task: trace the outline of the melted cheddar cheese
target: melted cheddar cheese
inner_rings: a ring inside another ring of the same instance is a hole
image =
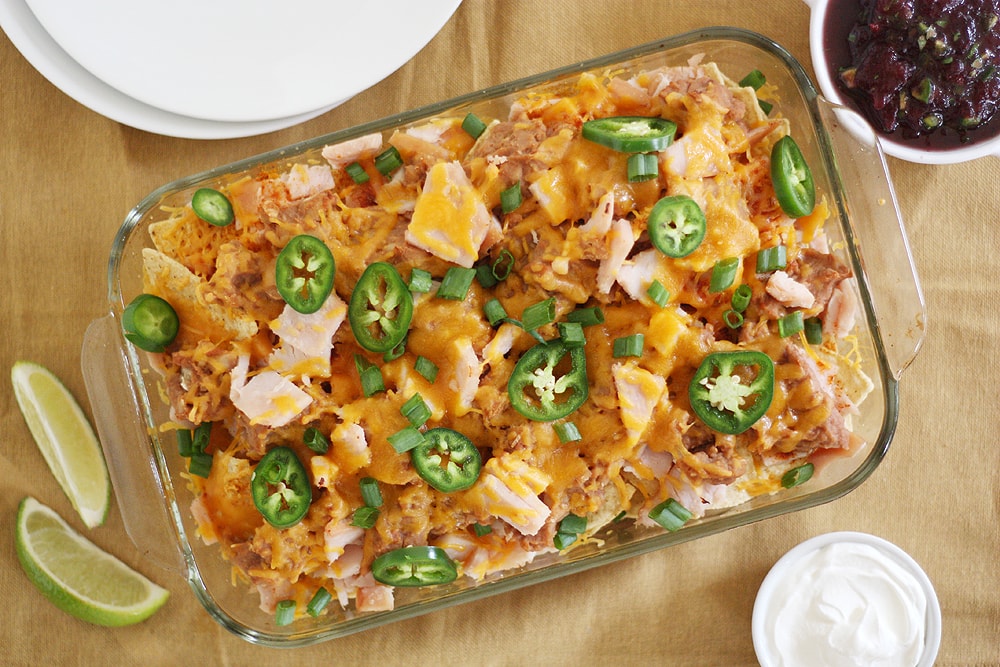
[[[158,361],[172,415],[182,426],[215,421],[210,475],[191,478],[198,531],[258,590],[265,611],[284,598],[306,602],[320,585],[335,594],[342,607],[371,612],[392,605],[392,593],[372,579],[369,567],[374,557],[405,545],[435,545],[447,550],[465,576],[477,580],[551,552],[558,524],[569,512],[588,518],[588,535],[622,513],[644,530],[658,530],[647,512],[669,497],[679,501],[697,517],[779,489],[783,472],[823,453],[852,450],[849,415],[867,391],[857,364],[842,363],[835,334],[815,350],[798,337],[781,339],[775,321],[794,308],[782,302],[782,287],[806,288],[816,299],[804,315],[825,318],[832,293],[851,289],[849,270],[828,252],[822,226],[830,211],[824,203],[800,222],[783,214],[776,202],[768,168],[770,147],[790,130],[787,120],[763,115],[752,90],[738,87],[712,64],[696,62],[626,75],[583,74],[575,85],[523,95],[475,141],[461,130],[461,113],[327,147],[316,157],[235,180],[224,187],[236,211],[236,224],[220,229],[201,224],[189,207],[171,209],[150,229],[155,249],[147,250],[146,289],[172,302],[183,321],[180,335]],[[558,337],[556,322],[529,333],[517,325],[526,307],[554,298],[557,323],[576,308],[599,306],[605,322],[585,328],[589,399],[569,417],[582,437],[563,443],[552,423],[529,421],[511,408],[506,386],[519,357],[541,338]],[[345,310],[363,269],[375,261],[391,262],[404,278],[418,268],[440,281],[448,268],[488,266],[500,258],[514,263],[509,277],[488,288],[475,282],[463,300],[417,294],[404,353],[389,361],[365,351],[354,339]],[[775,362],[775,397],[765,416],[740,436],[718,434],[699,421],[688,402],[688,382],[709,352],[736,349],[762,350]],[[400,407],[419,393],[431,415],[426,427],[445,426],[470,437],[484,460],[478,480],[467,490],[444,494],[428,485],[387,438],[409,424]],[[248,496],[255,462],[277,444],[295,449],[311,476],[314,501],[301,523],[281,531],[264,522]],[[284,305],[274,285],[274,264],[282,246],[302,232],[326,242],[337,262],[334,291],[320,312],[304,317]],[[613,115],[663,116],[678,124],[676,141],[658,154],[659,176],[635,184],[626,178],[628,156],[580,137],[583,121]],[[688,194],[702,207],[709,225],[703,243],[685,259],[670,259],[652,247],[645,224],[650,210],[662,196]],[[757,250],[779,243],[789,248],[788,282],[772,285],[754,271]],[[363,503],[358,483],[366,476],[378,481],[384,500],[372,529],[353,527],[350,517]],[[754,295],[741,328],[731,329],[722,321],[736,285],[749,284]],[[727,258],[739,258],[735,283],[721,294],[708,291],[712,266]],[[364,396],[354,362],[357,356],[380,367],[386,390]],[[405,164],[388,176],[374,168],[374,159],[388,144],[397,148]],[[642,334],[645,346],[639,357],[615,358],[615,339]],[[308,450],[301,439],[309,427],[318,428],[333,444],[323,455]],[[482,306],[496,298],[510,317],[495,328],[486,321]],[[500,191],[518,185],[524,200],[514,212],[500,210]],[[670,294],[666,304],[655,304],[647,292],[655,280]],[[419,356],[439,369],[433,381],[414,369]],[[370,179],[358,185],[344,169],[358,163]]]

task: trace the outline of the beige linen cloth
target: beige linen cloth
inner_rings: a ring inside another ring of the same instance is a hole
[[[89,410],[80,369],[80,349],[87,324],[104,313],[106,263],[112,238],[128,210],[154,188],[188,174],[358,123],[700,27],[730,25],[755,30],[783,44],[811,73],[807,34],[809,10],[800,0],[551,1],[465,0],[448,24],[415,58],[378,85],[317,119],[280,132],[240,140],[200,141],[165,138],[123,126],[83,107],[48,83],[3,36],[0,41],[0,370],[0,663],[16,665],[259,665],[263,664],[494,665],[755,665],[750,630],[755,592],[771,565],[787,550],[808,537],[833,530],[858,530],[884,537],[907,551],[927,570],[939,593],[945,627],[938,665],[1000,665],[1000,516],[1000,372],[1000,317],[995,279],[1000,270],[1000,161],[993,157],[958,166],[925,166],[889,161],[926,297],[930,325],[923,349],[902,376],[899,426],[886,459],[860,488],[834,502],[554,581],[290,652],[254,646],[230,634],[208,616],[183,580],[143,560],[126,535],[116,505],[106,525],[86,532],[48,471],[17,409],[7,377],[15,360],[32,359],[56,371]],[[151,620],[129,628],[107,629],[79,622],[53,607],[32,587],[17,564],[12,536],[17,503],[28,493],[54,508],[99,544],[171,590],[171,599]],[[244,67],[266,54],[238,54]],[[373,48],[378,48],[377,26],[372,27]]]

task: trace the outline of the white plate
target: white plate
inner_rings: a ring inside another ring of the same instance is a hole
[[[251,123],[230,123],[198,119],[170,113],[142,103],[118,91],[99,80],[82,67],[60,48],[37,21],[23,0],[0,0],[0,26],[14,45],[41,75],[74,100],[100,114],[131,127],[166,136],[195,139],[225,139],[259,135],[292,126],[318,116],[336,105],[291,117]]]
[[[388,76],[422,49],[454,13],[461,0],[285,0],[173,0],[168,3],[131,0],[90,0],[84,3],[61,0],[25,0],[35,17],[62,49],[94,75],[117,90],[148,105],[180,115],[225,122],[253,122],[293,116],[320,109],[353,96]]]

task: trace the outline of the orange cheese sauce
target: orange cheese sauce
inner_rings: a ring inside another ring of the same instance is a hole
[[[803,348],[803,338],[779,338],[775,320],[792,309],[770,294],[769,276],[755,273],[756,251],[780,243],[788,247],[790,273],[816,259],[804,249],[823,237],[826,203],[802,221],[786,217],[776,205],[768,168],[770,145],[790,131],[786,121],[760,113],[752,90],[741,89],[712,65],[692,64],[625,76],[584,74],[575,84],[514,99],[507,117],[482,117],[488,129],[476,140],[461,129],[462,112],[371,138],[352,157],[369,179],[355,184],[341,161],[327,165],[317,157],[298,171],[294,198],[285,166],[223,186],[236,211],[236,224],[219,230],[202,223],[187,209],[171,209],[152,235],[155,248],[191,273],[149,268],[145,287],[172,302],[183,324],[180,336],[163,355],[165,395],[180,422],[215,421],[210,474],[191,478],[198,531],[259,591],[265,611],[281,599],[307,600],[321,584],[360,612],[388,599],[368,570],[374,557],[401,546],[439,545],[472,580],[522,564],[555,548],[551,538],[568,512],[587,517],[590,533],[621,513],[647,527],[650,508],[673,497],[697,515],[778,490],[782,472],[818,453],[846,447],[840,431],[851,402],[837,387],[836,340],[825,337],[823,363]],[[285,307],[274,284],[274,259],[291,237],[304,232],[322,239],[336,258],[335,295],[347,304],[364,267],[376,261],[393,263],[405,282],[416,268],[434,277],[431,292],[416,295],[404,351],[389,361],[360,347],[346,319],[322,331],[320,351],[310,348],[307,376],[283,368],[285,383],[265,397],[253,394],[253,379],[277,370],[271,355],[305,349],[320,325],[294,319],[281,336],[271,328]],[[559,337],[558,324],[580,307],[600,307],[605,321],[585,328],[587,401],[559,423],[572,422],[581,437],[564,443],[551,422],[530,421],[512,408],[506,385],[520,356],[539,342]],[[724,435],[699,422],[688,401],[688,384],[707,353],[735,349],[763,350],[775,361],[775,393],[767,414],[743,435]],[[443,426],[460,432],[474,442],[484,463],[478,479],[469,489],[444,494],[427,484],[389,438],[410,424],[399,408],[418,393],[432,415],[422,429]],[[292,446],[310,475],[313,502],[301,523],[280,531],[263,521],[249,494],[253,468],[270,446]],[[583,121],[613,115],[663,116],[678,124],[674,144],[658,154],[659,175],[649,181],[629,182],[626,155],[580,137]],[[685,193],[699,203],[708,221],[705,240],[689,256],[675,260],[656,251],[647,232],[648,213],[661,196]],[[443,299],[434,292],[450,266],[490,266],[500,258],[513,263],[511,274],[488,288],[474,282],[464,299]],[[363,477],[377,480],[384,502],[372,528],[352,527]],[[807,314],[821,317],[826,298],[847,276],[831,258],[821,280],[806,286],[824,296]],[[531,333],[518,326],[526,308],[554,298],[556,320]],[[723,323],[734,288],[748,284],[754,296],[740,328]],[[733,284],[717,294],[708,290],[713,266],[728,257],[740,260]],[[358,374],[359,361],[379,367],[386,390],[364,397]],[[376,170],[375,155],[391,145],[398,150],[404,165],[389,175]],[[645,342],[639,357],[616,358],[615,340],[639,334]],[[301,440],[309,427],[319,429],[332,443],[323,455],[308,449]],[[494,328],[482,314],[486,302],[496,299],[510,320]],[[521,188],[522,202],[514,211],[502,212],[499,193],[513,186]],[[655,280],[670,294],[665,304],[654,303],[647,291]],[[416,371],[418,359],[430,361],[438,374],[431,379]],[[219,312],[249,327],[219,327]],[[279,424],[264,427],[255,411],[263,409]]]

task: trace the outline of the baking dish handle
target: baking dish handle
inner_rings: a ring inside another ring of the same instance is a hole
[[[843,182],[850,183],[852,187],[844,189],[843,197],[848,223],[866,278],[890,372],[897,381],[904,369],[913,361],[925,338],[927,321],[925,301],[886,162],[876,135],[856,112],[819,97],[818,104],[821,120],[830,138],[838,172]]]
[[[127,371],[127,366],[118,337],[118,323],[112,314],[91,323],[85,334],[82,352],[82,369],[96,427],[108,466],[117,502],[127,533],[132,541],[148,560],[168,570],[184,574],[183,561],[173,538],[174,531],[164,502],[152,501],[164,498],[164,490],[149,442],[149,434],[141,427],[145,423],[133,398],[135,393]]]

